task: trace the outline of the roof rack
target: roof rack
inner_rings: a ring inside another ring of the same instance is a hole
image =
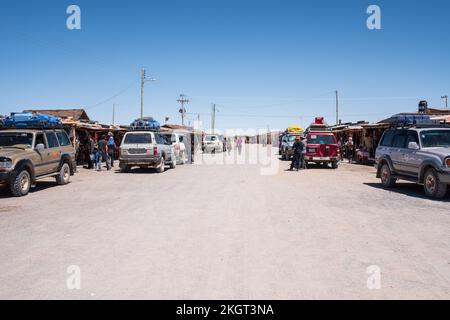
[[[404,129],[415,128],[419,129],[432,128],[450,128],[450,124],[445,122],[436,122],[410,123],[406,123],[399,122],[395,123],[391,123],[391,128],[399,128]]]
[[[146,126],[131,126],[130,129],[132,131],[143,131],[156,132],[160,132],[160,127],[159,129],[155,128],[150,128]]]
[[[8,126],[0,125],[0,130],[60,130],[64,129],[62,125],[60,126]]]

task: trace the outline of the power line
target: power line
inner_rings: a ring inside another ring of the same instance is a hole
[[[85,108],[87,109],[85,110],[90,110],[111,101],[112,100],[121,95],[127,91],[133,86],[135,85],[134,83],[119,92],[110,97],[106,99],[101,101],[101,102],[95,104]]]

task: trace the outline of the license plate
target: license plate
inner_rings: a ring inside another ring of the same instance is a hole
[[[328,157],[313,157],[313,161],[330,161],[330,158]]]
[[[129,149],[129,153],[132,154],[144,154],[146,153],[146,149]]]

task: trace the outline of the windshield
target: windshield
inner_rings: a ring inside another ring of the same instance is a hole
[[[150,133],[136,133],[132,134],[127,134],[124,140],[124,144],[151,144],[152,142],[152,138]]]
[[[33,134],[29,133],[11,132],[7,132],[9,133],[3,132],[5,133],[0,133],[0,147],[6,147],[27,148],[32,148],[33,138]]]
[[[333,135],[325,135],[315,134],[317,135],[312,134],[314,135],[309,135],[307,140],[309,144],[336,144],[335,139]]]
[[[216,141],[218,140],[217,136],[206,136],[205,139],[205,141]]]
[[[301,136],[299,135],[290,135],[288,136],[287,137],[287,142],[295,142],[296,137]]]
[[[423,148],[442,147],[450,147],[450,130],[432,130],[428,131],[422,131],[420,134],[421,139]]]

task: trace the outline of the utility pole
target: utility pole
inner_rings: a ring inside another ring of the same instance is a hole
[[[443,95],[445,96],[440,97],[445,100],[445,105],[447,110],[448,106],[448,95]]]
[[[336,125],[340,124],[339,123],[339,95],[338,90],[335,91],[336,99]]]
[[[141,71],[141,106],[140,119],[142,120],[144,117],[144,87],[146,75],[146,71],[147,70],[143,69]]]
[[[215,130],[215,124],[216,110],[216,106],[213,102],[212,107],[211,122],[211,126],[212,134],[214,134]]]
[[[181,106],[180,112],[182,116],[182,126],[184,126],[184,122],[186,110],[184,106],[185,104],[189,103],[189,101],[184,94],[180,94],[180,98],[176,101],[178,102],[182,105]]]
[[[146,79],[146,71],[147,70],[143,69],[141,71],[141,106],[140,119],[142,120],[144,117],[144,88],[145,82],[147,82],[152,81],[152,82],[156,81],[154,78]]]

